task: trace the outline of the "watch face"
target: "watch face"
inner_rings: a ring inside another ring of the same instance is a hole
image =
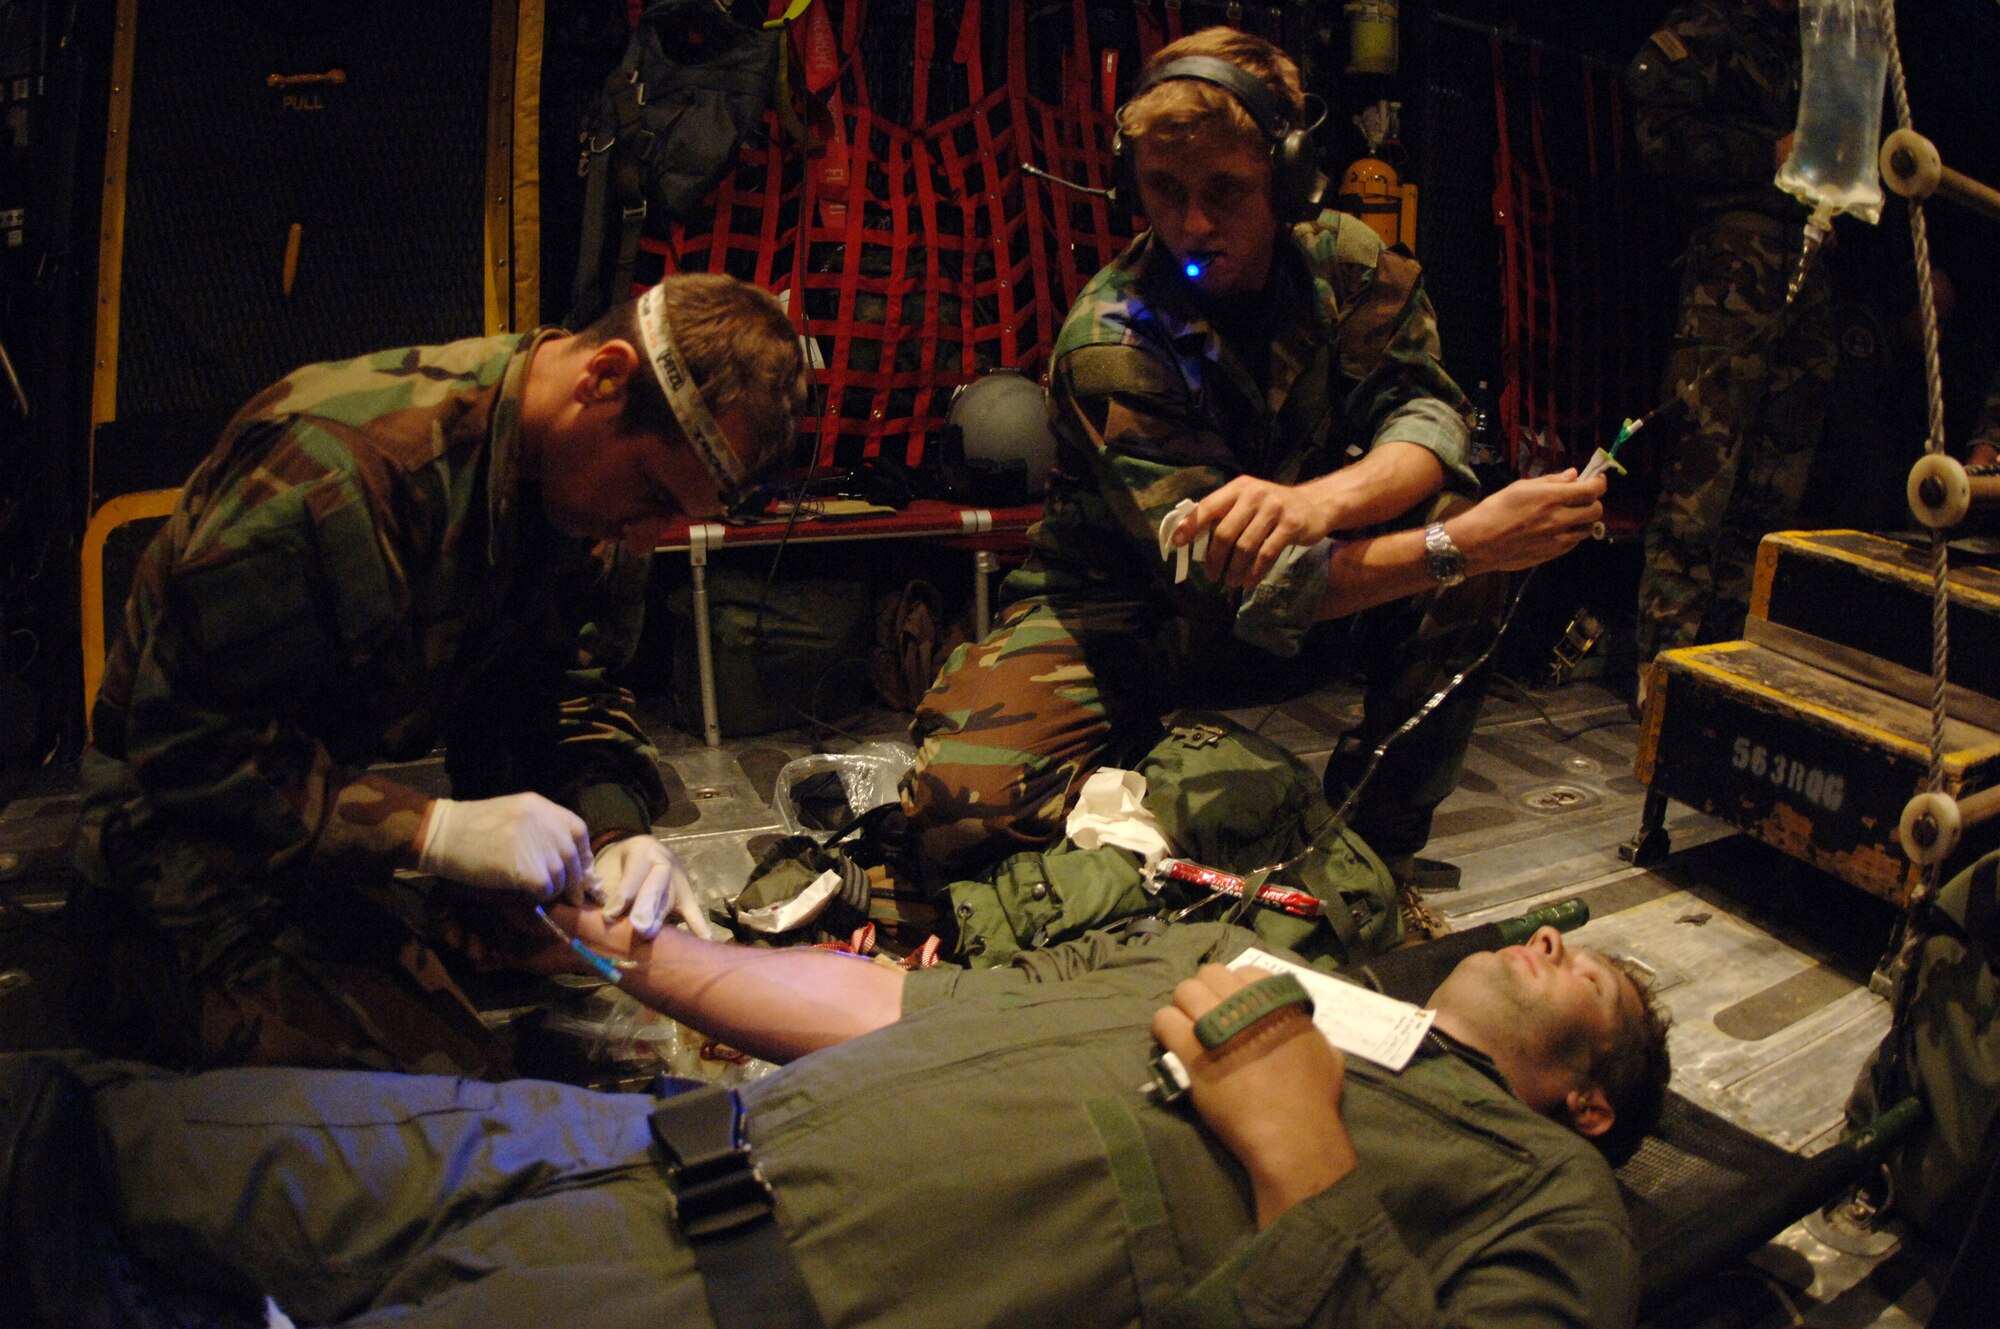
[[[1427,568],[1434,580],[1445,585],[1452,585],[1462,580],[1464,575],[1464,556],[1450,539],[1440,523],[1427,529],[1425,535],[1425,545]]]

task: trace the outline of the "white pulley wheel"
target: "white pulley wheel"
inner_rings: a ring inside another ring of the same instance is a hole
[[[1898,828],[1899,841],[1913,864],[1924,867],[1942,863],[1957,849],[1961,832],[1961,819],[1957,803],[1947,794],[1925,792],[1911,799],[1904,809]]]
[[[1884,181],[1892,191],[1904,197],[1927,198],[1936,191],[1942,177],[1943,167],[1938,150],[1928,139],[1912,130],[1899,128],[1885,137],[1878,158],[1878,165]]]
[[[1940,454],[1926,454],[1912,468],[1906,484],[1906,498],[1912,513],[1921,524],[1932,529],[1949,528],[1964,520],[1971,507],[1971,483],[1963,465],[1953,458]]]

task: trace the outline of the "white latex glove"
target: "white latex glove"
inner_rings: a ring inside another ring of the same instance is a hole
[[[580,908],[590,903],[593,861],[586,824],[576,814],[536,793],[521,793],[474,801],[434,799],[425,826],[419,858],[419,870],[470,886],[489,890],[527,893],[542,902],[561,896]]]
[[[648,938],[655,936],[669,915],[684,919],[691,934],[707,940],[713,935],[684,866],[673,852],[650,833],[631,836],[607,846],[597,858],[596,877],[602,892],[606,917],[613,920],[629,913],[635,934]]]

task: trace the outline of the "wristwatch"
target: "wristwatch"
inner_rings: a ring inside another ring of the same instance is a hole
[[[1427,526],[1424,535],[1425,558],[1428,571],[1440,587],[1449,588],[1465,581],[1466,571],[1464,555],[1447,533],[1441,521]]]

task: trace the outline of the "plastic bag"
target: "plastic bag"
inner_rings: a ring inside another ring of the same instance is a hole
[[[817,754],[793,760],[780,769],[775,783],[773,806],[788,834],[805,834],[824,839],[870,809],[896,800],[901,779],[914,765],[917,751],[905,743],[877,740],[844,754]]]
[[[723,1045],[694,1029],[644,1005],[616,987],[602,985],[574,1005],[543,1012],[539,1032],[543,1037],[561,1040],[587,1066],[653,1068],[683,1079],[736,1086],[769,1073],[776,1066]]]

